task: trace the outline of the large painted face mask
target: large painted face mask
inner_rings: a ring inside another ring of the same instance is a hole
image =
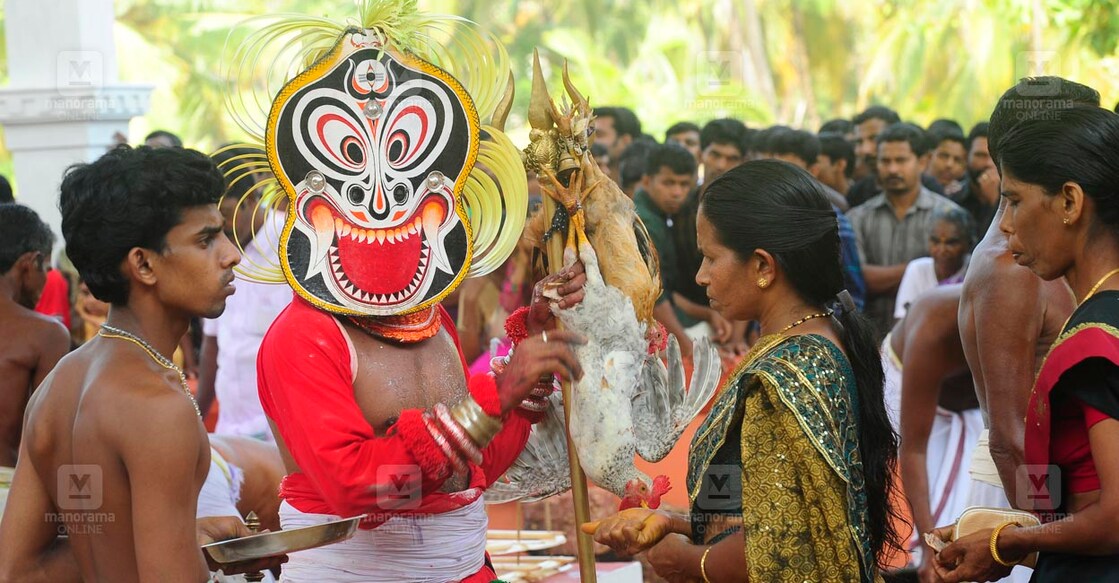
[[[478,152],[479,121],[472,102],[456,79],[431,64],[383,47],[376,33],[352,31],[321,60],[289,83],[274,102],[267,129],[267,149],[275,174],[290,198],[290,213],[280,241],[281,262],[289,282],[302,297],[327,311],[355,315],[395,315],[419,310],[437,302],[461,282],[470,266],[473,238],[460,195]]]
[[[519,150],[503,131],[514,96],[507,54],[497,39],[462,18],[420,13],[411,1],[362,0],[357,3],[359,27],[322,18],[268,17],[244,21],[245,40],[222,57],[230,65],[227,106],[231,117],[251,139],[247,143],[226,145],[219,153],[231,194],[245,190],[231,185],[255,184],[237,205],[270,216],[287,197],[285,225],[264,244],[278,250],[278,263],[240,265],[238,274],[250,280],[287,283],[304,299],[324,311],[355,317],[373,316],[392,324],[431,319],[435,305],[467,277],[484,276],[503,265],[521,237],[527,209],[527,184]]]

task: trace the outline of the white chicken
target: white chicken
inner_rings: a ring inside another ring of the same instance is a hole
[[[652,463],[663,459],[717,388],[722,366],[714,345],[705,339],[695,343],[693,379],[686,389],[683,363],[675,337],[667,338],[667,367],[658,354],[650,354],[650,341],[664,333],[652,317],[652,307],[661,291],[654,250],[629,198],[598,169],[589,151],[592,114],[588,103],[570,83],[565,66],[563,78],[572,105],[562,114],[548,95],[537,58],[535,65],[530,116],[532,144],[526,150],[526,166],[542,175],[543,190],[567,211],[569,219],[564,261],[567,266],[581,259],[587,275],[584,300],[572,309],[552,309],[566,328],[586,336],[587,343],[575,348],[585,375],[571,387],[570,433],[581,465],[591,481],[623,498],[623,506],[643,504],[654,508],[669,484],[662,475],[653,481],[634,466],[635,454]],[[561,397],[552,395],[552,413],[534,428],[524,452],[487,494],[488,501],[536,500],[566,491],[570,485]],[[537,217],[536,233],[541,244],[552,232],[544,233],[542,217]]]

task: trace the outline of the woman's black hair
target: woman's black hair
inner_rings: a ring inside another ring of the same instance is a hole
[[[183,209],[217,203],[226,187],[222,174],[208,156],[190,149],[119,146],[110,151],[94,162],[72,166],[66,172],[61,183],[60,206],[67,255],[95,298],[113,304],[122,305],[128,302],[130,280],[122,273],[121,264],[132,247],[139,247],[161,252],[165,250],[167,232],[180,223]]]
[[[732,249],[743,261],[752,256],[755,250],[763,249],[772,255],[801,298],[813,306],[830,306],[844,289],[837,218],[820,184],[807,172],[791,164],[774,159],[747,162],[725,173],[709,185],[700,207],[703,217],[713,226],[720,244]],[[881,561],[888,550],[901,548],[894,520],[900,515],[890,506],[898,444],[898,438],[889,421],[884,403],[884,374],[879,350],[870,321],[853,309],[838,308],[836,312],[837,330],[854,372],[857,387],[858,440],[868,506],[868,532],[873,550]]]
[[[1119,114],[1096,106],[1076,103],[1070,107],[1052,110],[1046,115],[1036,115],[1015,125],[999,138],[997,164],[1003,177],[1008,174],[1025,183],[1038,185],[1049,195],[1057,194],[1065,183],[1076,183],[1095,204],[1095,220],[1119,235]]]

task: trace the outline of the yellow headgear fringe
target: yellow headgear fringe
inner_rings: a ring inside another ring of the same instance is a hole
[[[482,129],[492,139],[480,141],[478,164],[472,169],[464,189],[464,202],[472,227],[474,239],[474,259],[467,277],[476,277],[490,273],[502,265],[515,249],[524,229],[528,199],[527,181],[519,150],[505,134],[496,128],[483,125]]]
[[[364,0],[359,2],[360,20],[345,22],[293,14],[272,15],[248,19],[235,27],[227,39],[222,61],[231,67],[223,72],[227,82],[226,107],[237,124],[256,142],[263,144],[266,122],[273,100],[286,83],[330,51],[346,31],[352,28],[375,29],[389,40],[395,49],[412,54],[439,67],[457,79],[471,97],[481,119],[489,119],[503,95],[510,68],[510,59],[504,47],[493,34],[481,30],[476,23],[458,16],[426,14],[418,11],[416,0]]]
[[[255,181],[237,201],[232,219],[235,224],[243,212],[252,212],[252,224],[258,224],[259,216],[261,227],[250,241],[244,242],[234,233],[233,242],[242,254],[242,262],[233,270],[245,279],[261,283],[287,284],[275,252],[279,245],[282,223],[270,219],[275,212],[286,209],[287,199],[272,175],[263,147],[240,143],[226,145],[210,155],[216,157],[228,151],[242,149],[252,151],[233,156],[218,165],[226,179],[227,189],[219,201],[219,205],[223,203],[237,185],[245,181]],[[252,255],[267,258],[267,263],[254,260]],[[258,253],[251,255],[247,252],[249,248],[256,248]],[[257,182],[257,176],[262,174],[268,177]]]

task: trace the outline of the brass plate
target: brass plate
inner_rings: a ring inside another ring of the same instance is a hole
[[[351,538],[356,530],[361,516],[305,527],[258,534],[250,536],[207,544],[201,548],[215,561],[222,564],[277,556],[336,543]]]

